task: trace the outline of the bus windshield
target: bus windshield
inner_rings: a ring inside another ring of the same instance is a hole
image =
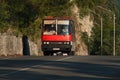
[[[69,20],[44,20],[43,31],[43,35],[69,35],[71,33]]]
[[[43,34],[46,35],[55,35],[56,33],[56,28],[55,24],[45,24],[43,30]]]
[[[69,25],[58,25],[58,35],[69,35],[70,33]]]

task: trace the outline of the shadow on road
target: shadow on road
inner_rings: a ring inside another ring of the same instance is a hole
[[[112,61],[113,60],[107,61],[108,63],[112,62],[112,64],[102,64],[96,63],[98,64],[92,63],[82,62],[78,62],[60,61],[54,61],[36,60],[1,60],[0,63],[0,74],[7,73],[8,73],[8,75],[0,76],[0,80],[120,80],[120,65],[116,65],[119,64],[120,60]],[[22,70],[21,67],[24,69],[26,68],[26,70]],[[16,70],[21,70],[17,72],[16,72]],[[16,73],[11,73],[10,73],[11,71]]]

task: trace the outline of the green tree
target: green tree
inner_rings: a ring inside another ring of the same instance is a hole
[[[96,13],[102,17],[103,17],[103,46],[101,47],[101,33],[100,35],[101,31],[100,33],[101,30],[100,19],[97,18],[99,17],[95,17],[97,16],[93,14],[94,16],[95,23],[98,23],[93,25],[95,25],[95,27],[93,29],[92,35],[91,38],[91,54],[95,54],[94,55],[96,54],[101,55],[101,50],[102,48],[102,54],[105,55],[112,55],[113,53],[113,25],[114,27],[113,18],[113,13],[112,13],[109,12],[101,9],[95,8],[98,10],[93,11]],[[112,11],[112,12],[116,12],[114,13],[117,14],[117,11],[118,9],[115,4],[115,0],[105,0],[107,1],[103,4],[107,4],[103,6],[105,8]],[[119,23],[116,23],[116,27],[118,24]],[[118,39],[118,37],[115,38]],[[115,42],[118,43],[120,42]]]
[[[120,55],[120,34],[119,36],[120,30],[120,5],[120,1],[118,0],[75,0],[71,3],[70,4],[69,0],[0,0],[0,32],[5,32],[10,28],[12,28],[14,33],[19,35],[19,33],[27,36],[33,40],[35,40],[40,36],[41,24],[42,19],[46,16],[53,16],[57,17],[66,16],[71,16],[72,14],[71,10],[70,10],[72,5],[76,3],[79,8],[80,13],[80,17],[90,14],[89,10],[91,10],[99,15],[103,17],[103,46],[102,48],[103,54],[108,55],[112,55],[113,49],[113,17],[111,16],[114,16],[106,11],[100,9],[99,10],[97,6],[101,6],[105,8],[114,12],[115,12],[116,16],[116,51],[117,55]],[[82,37],[86,44],[88,44],[88,39],[89,41],[90,53],[96,55],[100,55],[101,53],[101,41],[100,37],[101,37],[100,31],[101,33],[100,22],[100,17],[96,16],[96,15],[91,13],[91,15],[94,21],[94,25],[91,37],[89,39],[85,32],[82,35]]]
[[[1,5],[0,10],[0,32],[5,32],[7,30],[9,23],[8,22],[9,16],[10,16],[8,11],[7,10],[7,6],[8,6],[5,1],[6,0],[0,0],[0,7]]]

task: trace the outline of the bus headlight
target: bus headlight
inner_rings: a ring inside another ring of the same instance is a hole
[[[66,42],[66,44],[69,44],[69,42]]]
[[[46,44],[46,42],[43,43]]]
[[[64,42],[64,44],[69,44],[69,42]]]
[[[49,44],[49,42],[45,42],[42,44]]]
[[[46,42],[46,44],[49,44],[49,42]]]
[[[63,43],[66,44],[66,42]]]

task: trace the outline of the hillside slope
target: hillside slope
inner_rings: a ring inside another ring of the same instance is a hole
[[[76,30],[75,28],[76,32],[76,55],[88,55],[88,48],[86,44],[84,42],[81,37],[81,32],[87,32],[87,35],[90,36],[91,36],[91,32],[93,25],[93,21],[90,20],[90,15],[88,15],[84,17],[81,19],[80,18],[80,14],[79,16],[80,12],[79,14],[79,9],[75,3],[71,9],[71,11],[74,13],[72,13],[75,20],[74,19],[76,26],[75,24]]]
[[[113,14],[103,9],[98,8],[98,6],[100,6],[108,10],[110,10],[116,14],[116,54],[119,54],[120,52],[119,48],[120,48],[119,43],[120,45],[120,38],[119,33],[120,33],[119,29],[120,24],[119,19],[120,21],[120,14],[119,16],[120,10],[117,4],[116,6],[116,1],[119,1],[117,0],[43,0],[0,0],[0,32],[3,33],[13,34],[16,36],[26,36],[32,41],[37,44],[39,50],[37,51],[40,53],[41,53],[40,46],[41,40],[40,42],[41,24],[42,24],[41,20],[46,16],[53,16],[57,17],[66,16],[70,16],[74,19],[76,30],[76,55],[89,55],[87,54],[99,55],[101,54],[101,50],[102,48],[103,54],[108,55],[112,55],[113,49],[112,51],[113,43]],[[104,32],[103,39],[103,46],[101,47],[101,33],[100,35],[101,29],[100,17],[103,17],[103,34]]]

